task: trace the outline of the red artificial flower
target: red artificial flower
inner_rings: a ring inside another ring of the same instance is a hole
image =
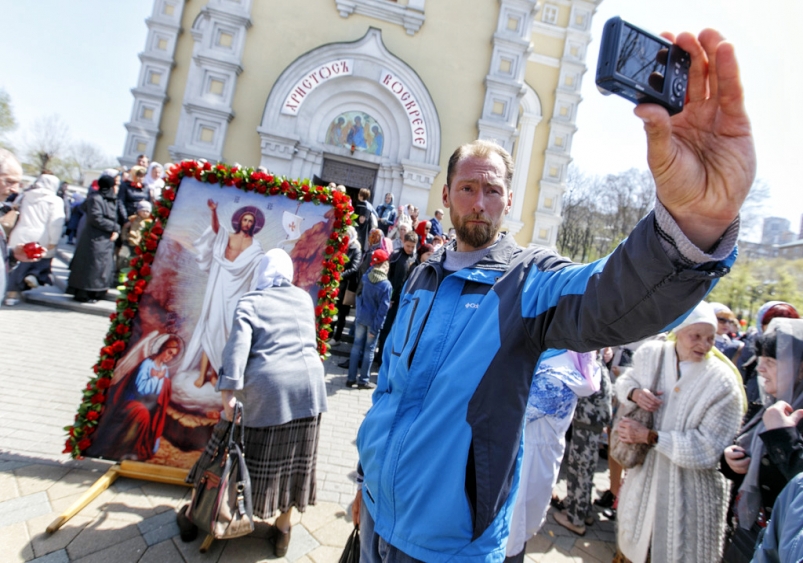
[[[111,321],[115,321],[118,313],[114,312],[109,315],[110,322]]]
[[[98,390],[103,390],[108,389],[111,383],[110,379],[106,377],[102,377],[97,380],[96,385]],[[96,411],[92,411],[90,412],[94,412]]]
[[[331,304],[328,304],[328,307],[331,312],[334,312],[336,308],[334,304],[333,303],[329,303]]]
[[[187,160],[188,161],[185,161],[181,162],[181,167],[186,171],[192,170],[195,166],[195,162]]]
[[[309,192],[309,186],[305,184],[304,183],[301,187],[302,192],[307,193]]]
[[[89,426],[85,427],[85,433],[87,436],[93,434],[96,429],[96,428],[92,426]]]
[[[283,182],[282,180],[281,187],[282,191],[286,191],[290,189],[290,185],[285,179]]]
[[[326,203],[328,199],[328,196],[325,194],[320,194],[318,197],[319,201],[323,203]]]
[[[212,173],[211,173],[207,175],[207,182],[212,183],[218,183],[218,178],[216,174]]]
[[[197,169],[194,174],[194,178],[198,181],[202,181],[203,175],[202,177],[203,170],[201,169]]]
[[[148,251],[154,251],[156,250],[158,246],[158,242],[155,241],[151,239],[149,239],[145,241],[145,245]]]
[[[138,266],[140,259],[139,257],[134,257],[136,258],[132,258],[129,263],[132,268],[134,268],[138,267]]]
[[[87,438],[83,438],[85,439],[80,440],[77,445],[79,450],[86,450],[91,445],[91,441]]]
[[[147,285],[147,281],[143,279],[139,279],[141,280],[137,280],[134,285],[137,287],[143,288]]]
[[[63,451],[61,452],[67,454],[72,453],[73,449],[70,438],[69,440],[68,438],[65,443],[65,447]]]
[[[335,252],[335,248],[333,246],[329,245],[325,247],[325,254],[330,255],[334,253]]]
[[[95,364],[92,369],[95,374],[97,374],[99,370],[99,364]]]
[[[226,178],[223,183],[224,183],[225,186],[229,187],[234,185],[234,180],[233,180],[230,178]]]
[[[273,186],[269,189],[269,193],[272,195],[277,195],[279,192],[280,191],[278,187],[274,186]]]
[[[151,269],[150,265],[146,264],[140,268],[139,273],[140,276],[145,277],[149,276],[151,273]]]
[[[325,325],[328,325],[332,323],[332,318],[330,317],[326,317],[322,319],[322,323]]]
[[[154,258],[152,254],[146,254],[142,256],[142,261],[146,264],[150,264],[153,262]]]
[[[123,312],[123,316],[127,319],[133,319],[136,314],[135,311],[129,308],[125,308]]]
[[[274,176],[269,174],[265,177],[266,182],[271,183],[274,181]]]
[[[335,288],[331,291],[331,295],[333,299],[337,297],[339,294],[339,288]]]
[[[144,291],[142,287],[138,286],[136,286],[132,288],[132,291],[138,295],[142,295]]]
[[[102,404],[105,402],[106,398],[105,394],[101,393],[96,393],[96,394],[92,396],[91,401],[92,404]]]
[[[115,329],[115,332],[119,335],[123,335],[128,333],[130,329],[127,325],[123,324],[119,324]]]
[[[164,231],[163,227],[159,224],[155,224],[151,229],[151,233],[157,235],[157,236],[162,235]]]
[[[316,306],[315,309],[315,313],[316,317],[321,316],[323,313],[323,307],[321,306]]]
[[[210,170],[211,168],[211,163],[208,161],[207,161],[203,163],[203,169],[206,170]]]
[[[287,193],[287,197],[291,199],[292,200],[297,200],[298,198],[298,194],[294,191],[290,191],[292,192]]]
[[[264,194],[266,193],[268,189],[266,185],[262,183],[258,184],[255,191],[260,194]]]
[[[158,215],[163,218],[168,218],[170,214],[170,210],[168,208],[164,207],[160,207],[158,210]]]
[[[311,202],[312,200],[312,194],[311,194],[308,193],[303,196],[303,200],[306,202]]]
[[[341,279],[341,275],[338,271],[334,271],[332,274],[333,278],[337,281],[338,281]]]
[[[137,302],[139,299],[139,295],[132,291],[128,293],[127,297],[128,301],[133,302]]]
[[[174,201],[176,196],[176,192],[171,188],[170,188],[163,190],[162,194],[165,199],[169,201]]]
[[[325,290],[321,289],[323,290],[319,290],[318,294],[318,298],[321,299],[325,298],[327,294]]]
[[[134,250],[135,254],[140,255],[144,254],[143,253],[142,249],[138,246],[134,248]]]
[[[115,341],[111,348],[114,352],[115,353],[119,353],[121,352],[125,349],[126,345],[122,340],[117,340],[119,341]]]
[[[135,279],[137,275],[137,271],[133,269],[127,273],[127,279],[131,280]]]
[[[328,347],[326,343],[322,342],[319,345],[319,353],[322,354],[322,355],[327,353]]]
[[[111,370],[113,369],[115,365],[115,361],[112,359],[105,359],[101,361],[101,369],[104,370]],[[122,326],[124,325],[119,325]]]
[[[329,337],[330,334],[328,330],[324,329],[319,330],[319,335],[320,339],[326,341]]]
[[[335,220],[333,224],[333,228],[337,230],[339,230],[341,229],[343,225],[341,220]]]
[[[113,355],[113,348],[110,346],[103,346],[100,351],[101,355],[107,355],[109,356]]]
[[[323,275],[321,278],[321,283],[325,285],[329,284],[331,281],[331,277],[328,275]]]

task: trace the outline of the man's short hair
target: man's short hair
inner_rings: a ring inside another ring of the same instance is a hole
[[[494,154],[499,155],[502,159],[506,168],[505,177],[505,187],[509,190],[511,185],[514,171],[514,163],[510,154],[502,147],[494,142],[483,140],[476,140],[472,142],[462,145],[455,150],[449,160],[447,171],[447,186],[451,189],[452,180],[457,166],[460,161],[466,158],[472,157],[487,158]]]
[[[6,149],[0,148],[0,172],[7,172],[9,167],[15,165],[21,168],[20,162],[14,154]]]
[[[444,213],[445,212],[441,209],[436,209],[434,212],[435,215],[439,215],[437,214],[443,215]]]
[[[365,201],[369,200],[371,196],[371,192],[370,190],[366,188],[361,188],[363,189],[360,189],[358,194],[360,199],[364,201]]]
[[[410,231],[404,235],[403,240],[404,243],[409,242],[415,243],[417,244],[419,236],[414,231]]]

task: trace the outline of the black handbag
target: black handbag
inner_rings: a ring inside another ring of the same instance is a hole
[[[621,420],[626,417],[640,423],[650,430],[654,425],[654,413],[645,410],[637,406],[629,409],[620,404],[615,415],[609,441],[609,450],[608,454],[624,468],[628,469],[643,464],[651,445],[645,444],[637,444],[625,443],[619,439],[618,426]],[[665,358],[665,348],[662,347],[657,367],[655,371],[653,383],[650,389],[655,393]]]
[[[360,545],[359,526],[355,526],[348,539],[343,552],[339,560],[339,563],[359,563],[360,557]]]
[[[186,513],[187,518],[202,530],[216,539],[230,539],[250,534],[254,529],[251,489],[251,483],[244,456],[243,434],[243,406],[239,401],[235,405],[233,419],[229,429],[227,442],[219,444],[209,461],[193,491],[192,501]],[[239,442],[235,440],[235,432],[239,428]]]

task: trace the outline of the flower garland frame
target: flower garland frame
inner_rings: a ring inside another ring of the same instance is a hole
[[[267,196],[283,196],[296,201],[311,202],[317,205],[331,205],[336,213],[332,231],[324,251],[317,303],[315,307],[318,351],[322,361],[329,356],[328,343],[333,318],[337,313],[336,303],[341,275],[347,260],[346,254],[350,240],[346,233],[354,218],[350,196],[325,186],[313,186],[309,180],[297,181],[247,168],[232,167],[221,163],[215,165],[202,161],[185,160],[172,166],[168,172],[161,199],[154,204],[152,223],[143,230],[142,240],[130,262],[130,268],[124,271],[126,278],[116,305],[116,311],[110,315],[111,324],[100,352],[99,360],[93,367],[94,375],[87,384],[73,425],[63,428],[68,434],[63,452],[77,459],[92,444],[92,437],[102,415],[116,365],[128,347],[133,322],[137,315],[139,300],[151,278],[151,267],[182,180],[189,177],[203,183],[218,184],[222,188],[234,188]]]

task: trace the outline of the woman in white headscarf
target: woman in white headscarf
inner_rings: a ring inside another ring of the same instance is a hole
[[[148,168],[145,176],[142,182],[145,189],[149,191],[150,195],[150,202],[157,202],[161,197],[161,193],[165,185],[165,182],[163,178],[164,169],[160,163],[152,161]]]
[[[231,334],[223,352],[223,361],[216,388],[222,395],[224,414],[199,461],[186,479],[196,484],[218,445],[226,439],[235,403],[238,399],[244,406],[245,456],[251,480],[253,509],[254,516],[267,519],[280,512],[275,522],[276,532],[275,555],[280,558],[286,554],[290,539],[290,521],[292,506],[303,513],[307,506],[315,504],[317,447],[322,413],[327,410],[324,370],[317,349],[314,307],[309,294],[292,285],[293,264],[289,255],[281,249],[272,249],[265,254],[257,268],[257,290],[242,295],[236,307]],[[178,519],[182,524],[183,508]]]
[[[745,424],[735,442],[724,450],[722,471],[734,484],[737,494],[734,509],[737,527],[726,551],[726,561],[735,563],[750,561],[759,532],[770,518],[775,501],[787,483],[803,469],[801,437],[803,422],[800,410],[803,406],[803,320],[775,317],[756,342],[757,368],[763,408]]]
[[[620,438],[627,443],[642,443],[652,445],[643,464],[628,471],[619,496],[617,538],[619,561],[642,563],[649,557],[652,563],[683,561],[715,562],[720,560],[724,535],[728,495],[727,481],[717,469],[721,452],[732,440],[738,430],[745,404],[740,379],[733,366],[713,349],[717,325],[716,317],[709,303],[701,302],[664,342],[649,342],[642,345],[634,355],[634,367],[617,378],[615,389],[621,408],[635,404],[654,413],[654,429],[649,429],[631,419],[623,419],[618,428]],[[658,384],[651,390],[656,373]]]

